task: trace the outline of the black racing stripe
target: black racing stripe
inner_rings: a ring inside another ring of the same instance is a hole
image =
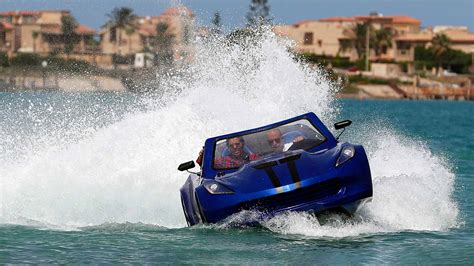
[[[283,163],[296,160],[300,158],[301,156],[301,154],[297,154],[295,155],[289,156],[279,160],[279,163],[283,164]]]
[[[271,161],[269,162],[261,163],[261,164],[253,166],[256,169],[262,169],[271,167],[277,165],[277,162],[275,161]]]
[[[271,167],[269,167],[264,169],[267,174],[269,177],[271,181],[275,188],[276,187],[281,187],[281,185],[280,181]]]
[[[287,163],[292,179],[294,183],[296,183],[300,182],[300,178],[294,161],[290,161]]]

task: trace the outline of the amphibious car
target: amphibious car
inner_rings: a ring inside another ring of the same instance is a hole
[[[194,160],[179,165],[178,170],[187,171],[191,173],[180,191],[182,205],[185,217],[189,226],[201,223],[216,223],[236,213],[246,210],[257,211],[264,218],[269,218],[284,212],[308,212],[317,214],[328,211],[341,211],[350,215],[354,213],[362,202],[371,198],[373,192],[370,168],[363,146],[338,141],[328,129],[314,113],[307,113],[296,117],[261,127],[207,139],[204,146],[200,171],[192,173],[188,170],[195,167]],[[348,119],[335,124],[335,129],[343,129],[352,123]]]

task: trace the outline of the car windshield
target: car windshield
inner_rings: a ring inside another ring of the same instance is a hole
[[[309,150],[319,145],[326,140],[319,130],[306,119],[302,119],[284,125],[243,135],[220,140],[216,142],[214,149],[213,169],[234,169],[252,161],[276,154],[291,150],[296,150],[300,149]]]

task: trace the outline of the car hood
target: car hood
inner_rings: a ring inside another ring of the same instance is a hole
[[[217,178],[215,180],[236,192],[249,193],[265,190],[271,191],[276,188],[294,184],[299,185],[306,180],[318,177],[324,178],[325,175],[333,173],[335,166],[335,162],[340,151],[340,144],[336,147],[312,153],[301,150],[291,151],[273,155],[250,163],[245,165],[237,171]]]

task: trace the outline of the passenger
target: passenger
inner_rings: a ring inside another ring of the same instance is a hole
[[[245,142],[243,137],[233,137],[235,138],[230,138],[226,140],[226,144],[230,152],[230,155],[216,158],[214,164],[215,167],[221,169],[226,169],[235,168],[240,166],[251,161],[257,160],[259,158],[257,154],[245,152],[244,148]]]
[[[196,158],[196,163],[200,166],[202,166],[203,157],[204,151],[204,147],[200,150],[197,160]]]
[[[275,128],[270,130],[267,133],[267,139],[268,143],[271,147],[274,152],[283,152],[285,149],[285,144],[282,138],[282,134],[280,130],[281,129]],[[292,142],[293,143],[299,142],[305,139],[304,138],[301,134],[300,136],[295,137]]]

